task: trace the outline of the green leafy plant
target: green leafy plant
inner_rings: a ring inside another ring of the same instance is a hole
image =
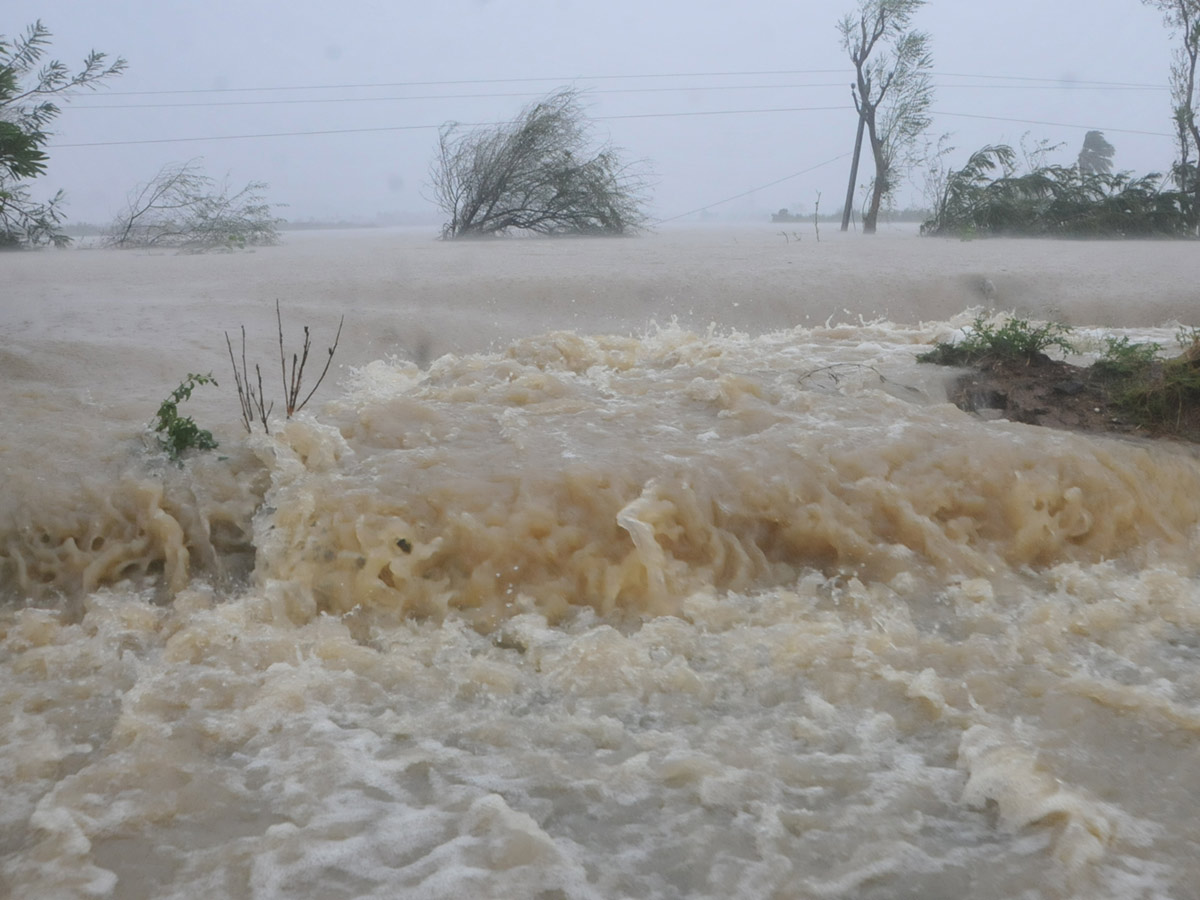
[[[53,133],[50,125],[62,110],[58,104],[80,90],[96,88],[106,80],[120,75],[127,67],[124,58],[110,60],[105,53],[90,51],[75,71],[59,60],[45,59],[52,33],[39,20],[13,39],[0,33],[0,248],[25,248],[43,245],[66,246],[71,240],[62,230],[64,193],[58,191],[45,201],[37,199],[28,182],[46,173],[48,158],[45,149]]]
[[[218,385],[210,372],[208,375],[188,374],[181,384],[163,401],[151,426],[157,436],[158,443],[172,461],[179,461],[184,452],[191,449],[204,450],[213,449],[219,446],[210,431],[199,428],[190,416],[180,416],[177,405],[190,398],[195,386],[209,384]]]
[[[922,226],[923,235],[978,236],[1008,235],[1070,237],[1190,237],[1194,232],[1194,198],[1185,192],[1160,188],[1158,173],[1136,176],[1127,172],[1111,173],[1092,164],[1068,166],[1045,164],[1043,152],[1056,148],[1045,146],[1033,152],[1026,171],[1018,171],[1017,154],[1007,145],[988,145],[975,152],[961,169],[947,173],[935,200],[933,214]]]
[[[1175,337],[1177,342],[1181,348],[1186,351],[1200,343],[1200,327],[1188,327],[1182,326],[1177,329]]]
[[[1012,317],[998,327],[985,321],[983,316],[975,318],[962,340],[958,342],[939,342],[932,350],[918,356],[918,361],[947,365],[967,365],[989,360],[1031,362],[1051,348],[1056,348],[1068,354],[1076,351],[1068,336],[1071,330],[1068,326],[1051,322],[1035,325],[1027,320]]]
[[[283,220],[274,216],[271,205],[265,198],[267,183],[255,181],[237,190],[206,175],[197,159],[184,163],[173,163],[163,167],[153,178],[130,193],[126,205],[105,232],[105,244],[117,248],[168,247],[200,252],[211,250],[229,250],[277,244],[279,239],[278,227]]]
[[[1176,334],[1176,339],[1183,352],[1180,356],[1163,361],[1160,365],[1150,365],[1128,379],[1119,397],[1119,403],[1127,414],[1153,429],[1161,431],[1186,432],[1195,428],[1196,410],[1200,405],[1200,327],[1181,327]]]
[[[1105,339],[1105,351],[1095,364],[1096,371],[1111,378],[1126,379],[1146,374],[1157,359],[1163,348],[1159,343],[1133,343],[1125,336],[1117,338],[1108,335]]]
[[[646,182],[638,164],[625,162],[617,149],[609,145],[595,146],[590,136],[591,124],[579,92],[567,87],[526,106],[511,122],[470,127],[453,121],[440,128],[435,158],[430,171],[432,198],[449,218],[443,226],[442,238],[484,237],[522,231],[535,234],[620,235],[636,232],[647,220],[642,208]]]

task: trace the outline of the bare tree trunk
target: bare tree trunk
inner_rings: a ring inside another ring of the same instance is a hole
[[[855,186],[859,164],[865,125],[865,117],[860,113],[854,149],[841,227],[841,231],[845,232],[848,230],[852,213]]]
[[[875,172],[871,200],[867,211],[863,218],[863,235],[876,233],[878,215],[882,199],[888,189],[889,167],[882,142],[877,135],[873,109],[871,109],[869,115],[865,117],[873,153]]]

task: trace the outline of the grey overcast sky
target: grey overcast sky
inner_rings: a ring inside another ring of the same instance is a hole
[[[5,0],[0,32],[12,37],[38,18],[53,32],[52,56],[75,65],[91,47],[127,58],[129,71],[100,90],[77,94],[54,124],[50,170],[37,189],[64,188],[72,221],[107,222],[130,189],[168,163],[201,158],[208,173],[236,184],[262,179],[288,219],[441,220],[425,188],[438,125],[446,121],[489,122],[511,118],[525,102],[569,84],[584,90],[597,135],[648,161],[655,175],[650,214],[667,220],[710,205],[715,216],[750,216],[783,207],[810,209],[820,190],[822,211],[841,206],[856,121],[849,94],[850,70],[834,26],[856,0],[391,0],[288,0],[106,0]],[[983,144],[1045,139],[1066,144],[1052,160],[1072,163],[1087,129],[1102,129],[1116,149],[1116,167],[1141,173],[1169,168],[1173,155],[1166,77],[1171,40],[1157,12],[1134,0],[929,0],[914,22],[932,35],[937,87],[931,136],[949,134],[956,164]],[[898,196],[899,205],[924,202],[918,176]]]

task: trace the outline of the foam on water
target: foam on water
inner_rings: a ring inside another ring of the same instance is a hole
[[[59,455],[6,501],[0,533],[0,701],[0,892],[15,897],[674,897],[1185,898],[1200,880],[1200,838],[1192,803],[1200,787],[1200,581],[1195,554],[1200,464],[1187,449],[980,421],[942,402],[941,373],[913,363],[915,349],[963,324],[964,318],[925,325],[865,323],[747,333],[665,326],[635,337],[557,330],[483,352],[446,355],[429,365],[366,359],[323,408],[252,439],[223,434],[221,451],[173,467],[146,453],[133,427],[110,424],[87,489],[51,475]]]

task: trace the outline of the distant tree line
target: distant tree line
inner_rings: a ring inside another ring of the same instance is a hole
[[[1142,0],[1159,11],[1177,43],[1171,54],[1169,78],[1177,156],[1167,175],[1112,172],[1113,148],[1099,131],[1089,132],[1074,166],[1047,165],[1040,161],[1019,174],[1013,149],[1006,145],[986,146],[973,153],[962,168],[941,175],[933,192],[933,212],[922,228],[925,234],[991,234],[1195,237],[1200,231],[1200,0]],[[903,172],[923,159],[937,169],[941,153],[930,154],[921,137],[929,126],[932,89],[929,76],[932,63],[928,35],[909,26],[925,0],[857,0],[856,10],[840,19],[837,30],[856,72],[851,89],[857,115],[857,131],[841,228],[848,228],[864,132],[868,138],[875,169],[863,215],[863,233],[873,233],[881,202],[889,200]]]
[[[1016,152],[1008,145],[987,146],[973,153],[964,166],[947,174],[932,213],[922,227],[923,234],[966,236],[1012,235],[1077,237],[1100,236],[1143,237],[1184,237],[1195,233],[1195,198],[1189,191],[1163,188],[1158,172],[1136,177],[1128,173],[1111,173],[1112,148],[1100,132],[1090,132],[1075,165],[1065,166],[1035,162],[1028,171],[1018,172]]]
[[[1036,164],[1018,174],[1012,147],[994,144],[975,151],[960,169],[942,173],[925,234],[1200,235],[1200,0],[1141,0],[1160,12],[1175,42],[1168,65],[1176,157],[1165,176],[1112,171],[1112,147],[1099,132],[1090,132],[1074,166]],[[441,128],[430,175],[432,198],[447,216],[442,235],[448,238],[526,233],[626,235],[644,227],[648,177],[640,163],[628,163],[614,146],[592,142],[591,125],[577,91],[565,88],[532,104],[507,123],[470,127],[452,121]],[[854,68],[851,90],[857,126],[842,227],[848,229],[864,141],[874,168],[863,213],[863,233],[871,233],[906,171],[935,158],[925,134],[931,123],[933,61],[930,35],[911,26],[925,0],[854,0],[854,10],[837,21],[840,42]],[[56,102],[121,74],[127,63],[92,50],[75,71],[57,60],[43,61],[51,33],[39,21],[13,40],[0,33],[0,247],[65,246],[62,191],[41,202],[30,192],[29,181],[46,174],[48,126],[61,112]],[[231,191],[188,163],[166,167],[134,192],[110,229],[107,242],[115,246],[242,246],[274,242],[277,224],[259,181]]]

